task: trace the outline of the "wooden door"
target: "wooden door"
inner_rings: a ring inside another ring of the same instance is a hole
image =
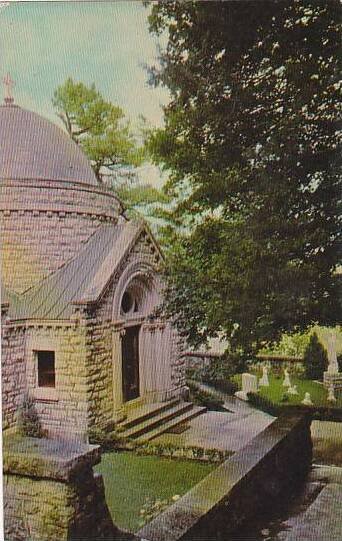
[[[140,326],[127,327],[125,334],[122,339],[122,371],[123,397],[124,401],[132,400],[139,397],[139,338]]]

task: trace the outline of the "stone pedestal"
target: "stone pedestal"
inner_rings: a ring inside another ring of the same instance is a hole
[[[334,391],[342,391],[342,374],[339,370],[337,358],[336,347],[336,336],[334,332],[332,332],[329,337],[328,346],[328,370],[324,373],[324,377],[323,379],[325,387],[328,388],[333,387]]]
[[[340,372],[336,373],[332,373],[328,371],[327,371],[325,372],[324,373],[324,377],[323,382],[324,380],[324,385],[328,390],[332,385],[333,387],[335,392],[341,392],[342,390],[342,373]]]
[[[114,541],[120,538],[120,533],[113,523],[105,499],[104,486],[101,476],[93,473],[93,466],[100,462],[100,447],[61,441],[13,436],[6,437],[4,439],[3,465],[4,469],[4,520],[5,540],[10,541],[21,539],[35,539],[41,541],[70,541],[75,538],[90,541],[97,539],[110,539]]]

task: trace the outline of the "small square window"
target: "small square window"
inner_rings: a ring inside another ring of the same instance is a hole
[[[38,377],[38,387],[55,387],[55,351],[37,351]]]

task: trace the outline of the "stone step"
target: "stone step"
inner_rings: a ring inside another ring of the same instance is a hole
[[[180,415],[164,423],[149,431],[143,435],[137,438],[137,441],[141,443],[146,443],[150,441],[171,429],[177,426],[182,423],[189,421],[207,411],[206,407],[198,406],[191,406],[193,407],[181,415]]]
[[[124,431],[123,434],[125,437],[132,438],[137,438],[142,435],[152,431],[156,428],[167,423],[173,419],[180,416],[186,412],[192,409],[193,404],[188,402],[181,402],[161,413],[156,415],[151,418],[144,421]]]
[[[138,408],[128,416],[128,418],[118,424],[123,429],[128,429],[140,423],[152,418],[157,415],[163,412],[168,410],[178,404],[179,404],[180,400],[178,399],[174,399],[164,403],[157,403],[147,404]]]

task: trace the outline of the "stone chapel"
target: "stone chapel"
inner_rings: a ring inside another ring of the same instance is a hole
[[[186,392],[183,362],[176,333],[169,321],[155,317],[154,311],[161,301],[162,284],[159,273],[163,265],[163,256],[153,235],[143,222],[130,221],[125,218],[122,204],[112,191],[98,183],[89,162],[78,146],[57,126],[40,116],[16,105],[10,97],[0,108],[0,197],[1,231],[1,309],[3,429],[14,426],[18,408],[26,393],[33,397],[42,425],[51,434],[86,434],[91,427],[102,428],[129,418],[131,435],[150,418],[155,433],[198,413],[197,409],[183,400]]]

